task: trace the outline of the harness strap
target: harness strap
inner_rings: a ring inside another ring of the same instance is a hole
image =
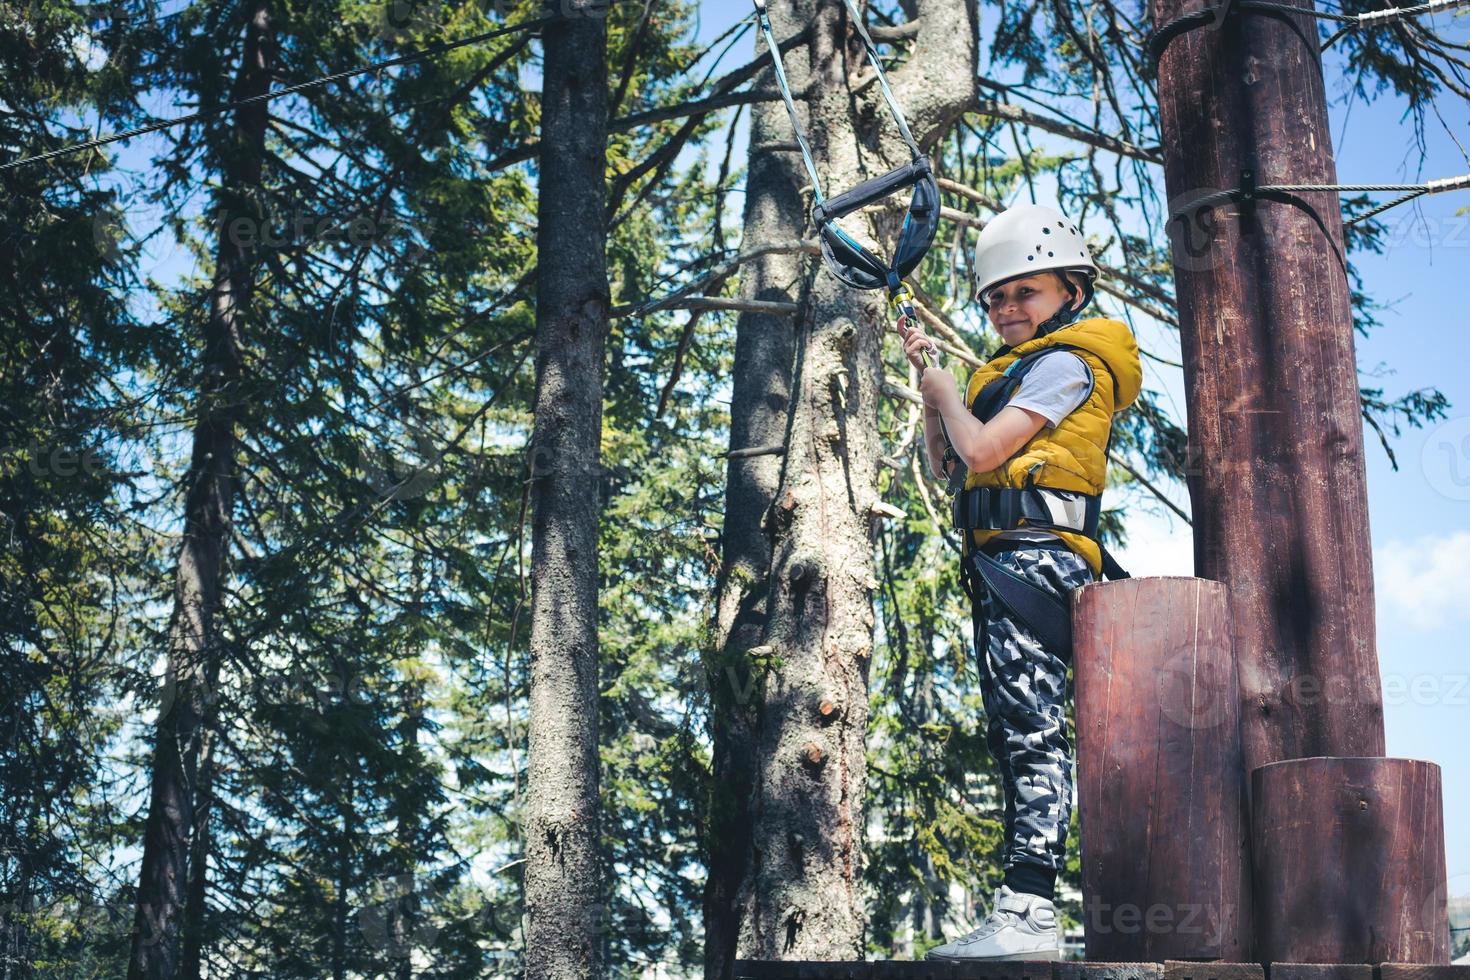
[[[874,202],[888,197],[897,191],[910,186],[930,175],[929,161],[924,156],[917,156],[911,162],[880,176],[872,178],[845,192],[816,205],[813,209],[813,218],[823,224],[842,217]],[[932,206],[925,200],[913,209],[924,215]]]
[[[1006,608],[1012,617],[1030,629],[1048,650],[1070,664],[1073,652],[1070,604],[1003,565],[986,549],[975,549],[965,557],[961,567],[961,580],[971,600],[971,617],[979,656],[984,656],[988,622],[978,590],[983,588]],[[1059,542],[1055,545],[1039,543],[1024,546],[1055,550],[1071,550]]]
[[[957,493],[951,502],[951,523],[953,528],[967,533],[976,530],[1015,530],[1023,525],[1041,530],[1056,529],[1074,532],[1095,539],[1098,533],[1101,496],[1032,485],[1025,488],[995,487],[975,487]]]
[[[876,72],[879,85],[902,136],[916,158],[924,156],[913,137],[895,97],[892,92],[875,46],[866,28],[864,20],[853,0],[845,0],[850,17],[864,44],[867,55]]]
[[[766,5],[766,0],[753,0],[757,15],[757,21],[764,35],[768,49],[771,55],[778,88],[783,98],[804,163],[812,182],[814,197],[819,206],[823,200],[820,179],[808,144],[799,122],[794,101],[785,71],[780,47],[775,40]]]

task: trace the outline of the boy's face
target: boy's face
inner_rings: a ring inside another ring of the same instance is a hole
[[[1058,312],[1069,299],[1057,273],[1048,271],[1008,281],[992,288],[984,297],[989,304],[988,318],[1007,346],[1013,347],[1032,338],[1041,324]]]

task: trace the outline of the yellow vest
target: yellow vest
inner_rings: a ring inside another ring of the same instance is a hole
[[[1053,429],[1045,426],[1012,457],[991,471],[968,473],[964,487],[1026,487],[1028,474],[1034,474],[1033,485],[1098,495],[1103,492],[1107,462],[1106,455],[1112,415],[1127,408],[1138,397],[1143,376],[1137,343],[1126,323],[1106,317],[1091,317],[1024,342],[975,369],[968,382],[964,403],[970,407],[985,386],[1001,377],[1006,368],[1017,359],[1047,346],[1066,345],[1090,368],[1095,384],[1086,399]],[[1101,552],[1096,542],[1081,533],[1047,528],[1087,561],[1095,578],[1101,575]],[[1001,532],[978,528],[972,532],[975,548]]]

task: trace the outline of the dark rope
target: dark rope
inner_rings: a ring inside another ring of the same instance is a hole
[[[1252,11],[1270,14],[1297,14],[1346,24],[1324,43],[1319,50],[1324,51],[1344,35],[1360,27],[1376,25],[1403,18],[1470,5],[1470,0],[1436,0],[1408,7],[1369,11],[1353,15],[1346,15],[1267,0],[1220,0],[1217,6],[1179,16],[1153,30],[1146,38],[1147,68],[1151,77],[1157,78],[1159,60],[1170,42],[1186,32],[1213,23],[1238,11]]]
[[[1350,225],[1363,221],[1407,201],[1423,195],[1459,189],[1470,189],[1470,173],[1465,176],[1433,180],[1423,184],[1297,184],[1263,185],[1217,191],[1193,200],[1174,209],[1168,216],[1169,224],[1189,213],[1194,213],[1231,201],[1254,200],[1257,196],[1276,193],[1329,192],[1382,192],[1399,191],[1408,192],[1401,197],[1376,207],[1345,222]]]

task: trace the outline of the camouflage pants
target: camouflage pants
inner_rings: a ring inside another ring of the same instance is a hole
[[[1072,797],[1072,757],[1066,731],[1067,661],[1044,647],[1033,632],[993,596],[977,574],[972,580],[980,608],[976,610],[974,637],[987,723],[987,746],[1001,774],[1005,800],[1005,867],[1030,862],[1060,871],[1064,866]],[[1095,579],[1084,559],[1069,549],[1023,546],[993,555],[1001,564],[1070,603],[1070,591]]]

